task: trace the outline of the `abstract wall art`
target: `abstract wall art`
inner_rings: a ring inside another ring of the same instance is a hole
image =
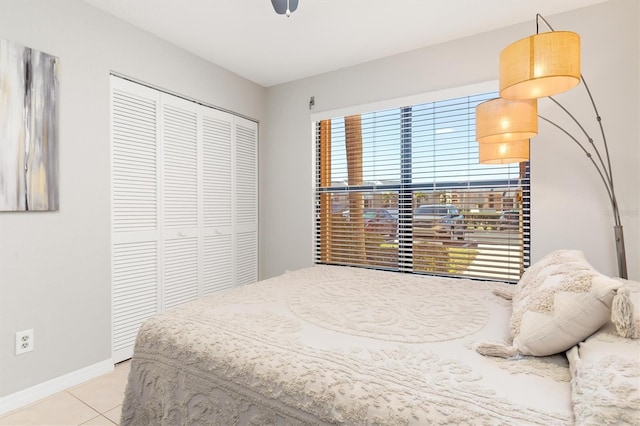
[[[53,211],[59,209],[58,177],[58,78],[59,59],[54,56],[4,40],[0,39],[0,211]]]

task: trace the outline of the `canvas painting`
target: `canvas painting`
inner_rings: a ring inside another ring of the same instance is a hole
[[[50,211],[59,209],[58,178],[58,76],[59,58],[9,41],[0,39],[0,211]]]

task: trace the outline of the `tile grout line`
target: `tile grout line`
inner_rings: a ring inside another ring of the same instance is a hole
[[[65,392],[92,410],[97,413],[97,416],[91,418],[84,422],[79,425],[80,426],[85,423],[99,417],[103,417],[115,425],[117,425],[118,424],[112,422],[112,420],[105,416],[98,410],[90,405],[89,404],[78,397],[74,395],[69,391],[65,389],[64,393]],[[109,410],[105,411],[105,413],[117,407],[118,406],[114,407]]]
[[[110,419],[104,416],[99,414],[99,415],[90,419],[85,422],[78,425],[76,426],[81,426],[85,425],[89,422],[94,420],[98,418],[102,418],[108,421],[110,425],[119,426],[115,423],[112,423],[114,422]]]

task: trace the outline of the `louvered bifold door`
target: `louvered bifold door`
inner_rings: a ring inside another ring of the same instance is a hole
[[[232,287],[234,283],[233,262],[233,241],[232,198],[233,194],[232,161],[232,148],[233,116],[227,113],[203,107],[202,123],[203,201],[203,227],[202,231],[203,239],[203,294],[207,295],[216,291]]]
[[[258,189],[257,177],[258,173],[257,150],[257,123],[238,117],[234,117],[235,141],[235,200],[235,230],[236,284],[241,285],[253,283],[258,279]]]
[[[157,145],[159,92],[115,77],[111,77],[112,93],[111,104],[112,154],[112,356],[115,363],[131,357],[138,330],[143,321],[159,312],[158,284],[160,279],[158,207],[159,203]]]
[[[163,310],[167,310],[197,298],[199,294],[199,191],[199,130],[198,117],[199,105],[167,94],[162,93],[162,118],[161,157],[163,176],[162,190],[163,254]]]

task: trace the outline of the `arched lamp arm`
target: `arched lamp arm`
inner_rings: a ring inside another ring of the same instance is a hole
[[[579,141],[559,125],[543,117],[538,116],[561,130],[571,138],[586,154],[598,172],[606,188],[612,207],[615,223],[614,230],[619,274],[621,278],[627,279],[627,274],[626,255],[624,241],[623,228],[621,222],[620,215],[614,188],[612,170],[608,146],[601,118],[597,109],[595,102],[582,73],[580,77],[589,97],[597,119],[602,137],[606,159],[606,166],[599,151],[591,138],[573,115],[568,112],[564,107],[551,97],[550,98],[567,113],[586,135],[593,149],[598,156],[601,166],[600,168],[591,155]],[[541,14],[536,14],[536,34],[539,34],[539,21],[542,20],[551,31],[555,31],[545,18]]]
[[[584,147],[582,143],[565,129],[556,123],[542,116],[538,115],[539,118],[545,121],[554,126],[560,130],[568,136],[576,143],[589,159],[598,172],[606,189],[610,201],[614,210],[617,210],[617,205],[615,204],[613,195],[608,181],[603,171],[598,165],[593,158],[592,154]],[[616,224],[618,224],[618,220],[616,220]]]
[[[602,119],[599,113],[592,95],[588,85],[582,74],[581,75],[581,79],[590,100],[595,113],[597,122],[598,122],[602,137],[605,151],[605,155],[607,160],[609,174],[609,178],[611,186],[613,192],[613,177],[611,164],[607,141],[602,122]],[[614,195],[614,201],[615,199],[615,192]]]
[[[567,114],[581,130],[591,145],[596,154],[609,183],[609,187],[613,187],[611,175],[610,162],[607,163],[609,167],[605,164],[600,152],[595,145],[593,138],[590,136],[580,122],[576,119],[574,115],[569,112],[561,103],[551,96],[547,97],[551,100]],[[608,149],[606,152],[607,160],[608,158]],[[606,139],[605,141],[605,148],[606,146]]]
[[[545,24],[551,31],[555,31],[554,29],[549,23],[541,14],[537,13],[536,16],[536,34],[539,34],[539,21],[542,20]]]
[[[602,120],[588,85],[584,77],[581,72],[580,77],[592,105],[600,130],[602,138],[606,160],[606,166],[599,150],[595,145],[593,140],[574,116],[563,106],[551,96],[549,98],[555,103],[563,109],[580,128],[588,139],[598,157],[604,171],[607,177],[608,185],[606,185],[613,208],[613,212],[615,217],[616,225],[620,225],[621,221],[619,216],[617,200],[614,189],[613,176],[608,145],[602,122]],[[555,30],[541,14],[536,13],[536,34],[539,34],[539,24],[541,20],[552,32]],[[597,167],[601,175],[602,177],[602,171]]]

